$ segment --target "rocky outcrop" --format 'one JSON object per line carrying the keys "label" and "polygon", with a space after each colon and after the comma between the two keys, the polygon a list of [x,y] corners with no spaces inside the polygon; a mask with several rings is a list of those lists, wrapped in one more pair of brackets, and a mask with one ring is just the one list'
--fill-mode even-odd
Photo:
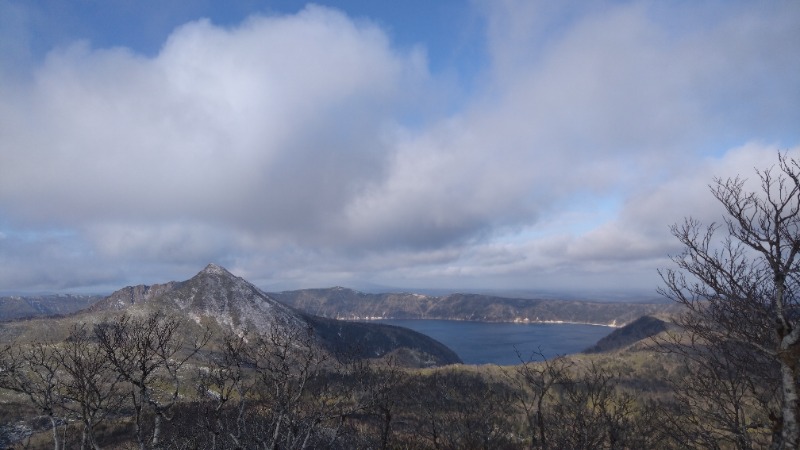
{"label": "rocky outcrop", "polygon": [[175,282],[169,282],[164,284],[144,285],[129,286],[116,291],[109,296],[94,304],[89,310],[92,311],[106,311],[110,310],[121,311],[126,309],[131,306],[144,303],[173,290],[179,284]]}

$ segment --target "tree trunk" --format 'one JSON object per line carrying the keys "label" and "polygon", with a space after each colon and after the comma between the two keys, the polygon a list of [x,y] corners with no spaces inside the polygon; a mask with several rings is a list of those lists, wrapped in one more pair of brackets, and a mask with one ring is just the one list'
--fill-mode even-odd
{"label": "tree trunk", "polygon": [[102,450],[101,446],[98,443],[94,434],[94,429],[93,426],[90,432],[90,437],[89,435],[91,445],[94,450]]}
{"label": "tree trunk", "polygon": [[88,429],[85,424],[84,426],[81,438],[81,447],[80,445],[81,450],[83,450],[87,449],[88,443],[88,433],[89,433]]}
{"label": "tree trunk", "polygon": [[791,365],[781,359],[780,364],[782,383],[783,402],[782,409],[782,448],[787,450],[800,448],[800,429],[798,425],[797,409],[798,403],[798,396],[795,372],[794,368],[797,366],[797,362]]}
{"label": "tree trunk", "polygon": [[778,359],[780,366],[782,389],[782,449],[795,449],[800,448],[800,429],[798,425],[798,396],[797,387],[798,357],[798,344],[800,340],[800,335],[787,322],[784,315],[784,302],[785,276],[781,273],[776,273],[775,277],[777,290],[776,309],[779,342]]}
{"label": "tree trunk", "polygon": [[101,450],[100,445],[96,441],[94,437],[94,425],[88,422],[84,422],[84,427],[81,438],[81,450],[90,449],[97,450]]}
{"label": "tree trunk", "polygon": [[542,449],[547,448],[545,433],[545,427],[543,409],[544,391],[542,394],[538,401],[537,408],[538,408],[536,413],[540,445]]}
{"label": "tree trunk", "polygon": [[384,412],[382,432],[381,435],[381,449],[387,449],[389,448],[388,444],[389,438],[391,431],[391,425],[392,415],[390,411],[386,410]]}
{"label": "tree trunk", "polygon": [[146,445],[144,438],[144,433],[141,415],[142,413],[140,408],[137,408],[136,413],[136,432],[138,445],[140,450],[147,450]]}
{"label": "tree trunk", "polygon": [[162,420],[163,416],[161,412],[157,411],[154,418],[154,423],[153,434],[152,438],[151,443],[152,448],[155,449],[159,448],[160,444],[160,439]]}
{"label": "tree trunk", "polygon": [[283,420],[283,415],[282,413],[278,415],[273,433],[272,437],[272,441],[270,447],[273,450],[277,450],[279,446],[280,432]]}
{"label": "tree trunk", "polygon": [[51,414],[50,417],[54,441],[54,450],[63,450],[63,442],[60,435],[58,431],[58,421],[56,417]]}
{"label": "tree trunk", "polygon": [[95,442],[94,435],[93,424],[88,421],[84,421],[84,425],[81,438],[81,450],[89,449],[90,448],[96,450],[101,450],[99,445]]}

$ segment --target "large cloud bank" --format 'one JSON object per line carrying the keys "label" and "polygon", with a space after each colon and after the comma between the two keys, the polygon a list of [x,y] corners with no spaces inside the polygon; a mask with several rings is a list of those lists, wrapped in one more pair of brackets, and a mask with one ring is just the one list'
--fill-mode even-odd
{"label": "large cloud bank", "polygon": [[[0,290],[88,287],[186,277],[212,260],[268,285],[293,286],[356,283],[423,286],[548,287],[655,287],[655,270],[675,248],[666,226],[691,213],[718,220],[706,187],[714,175],[753,174],[752,168],[773,164],[777,151],[797,146],[800,96],[800,8],[790,2],[743,6],[685,5],[669,8],[659,3],[606,4],[579,9],[580,4],[506,1],[474,4],[486,22],[485,45],[489,60],[467,97],[454,102],[445,77],[430,71],[423,43],[413,48],[398,48],[377,24],[314,5],[292,15],[255,16],[227,29],[201,19],[175,29],[156,56],[144,56],[126,48],[96,48],[84,41],[53,49],[28,77],[0,83],[0,258]],[[442,103],[466,105],[455,112],[441,107]]]}

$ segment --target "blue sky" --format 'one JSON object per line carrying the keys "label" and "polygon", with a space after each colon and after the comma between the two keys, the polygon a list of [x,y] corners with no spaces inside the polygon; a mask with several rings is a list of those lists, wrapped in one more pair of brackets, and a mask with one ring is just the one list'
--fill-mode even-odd
{"label": "blue sky", "polygon": [[708,222],[722,217],[706,187],[714,176],[748,175],[775,162],[777,151],[800,152],[800,7],[797,2],[523,1],[274,1],[0,1],[0,267],[0,292],[106,292],[126,285],[188,278],[212,261],[270,290],[339,285],[356,287],[545,290],[603,293],[625,291],[652,295],[659,283],[656,268],[670,266],[668,255],[680,252],[667,226],[690,214]]}

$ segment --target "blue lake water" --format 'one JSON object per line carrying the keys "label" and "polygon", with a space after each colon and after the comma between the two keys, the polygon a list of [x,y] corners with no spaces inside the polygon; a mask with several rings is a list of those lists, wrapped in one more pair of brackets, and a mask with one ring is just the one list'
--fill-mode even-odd
{"label": "blue lake water", "polygon": [[542,359],[535,352],[541,351],[545,358],[566,354],[577,353],[593,345],[600,339],[612,332],[614,328],[592,325],[570,324],[538,324],[496,323],[438,320],[382,320],[378,322],[409,328],[429,336],[443,343],[457,353],[466,364],[489,364],[512,365],[521,363],[516,351],[526,359]]}

